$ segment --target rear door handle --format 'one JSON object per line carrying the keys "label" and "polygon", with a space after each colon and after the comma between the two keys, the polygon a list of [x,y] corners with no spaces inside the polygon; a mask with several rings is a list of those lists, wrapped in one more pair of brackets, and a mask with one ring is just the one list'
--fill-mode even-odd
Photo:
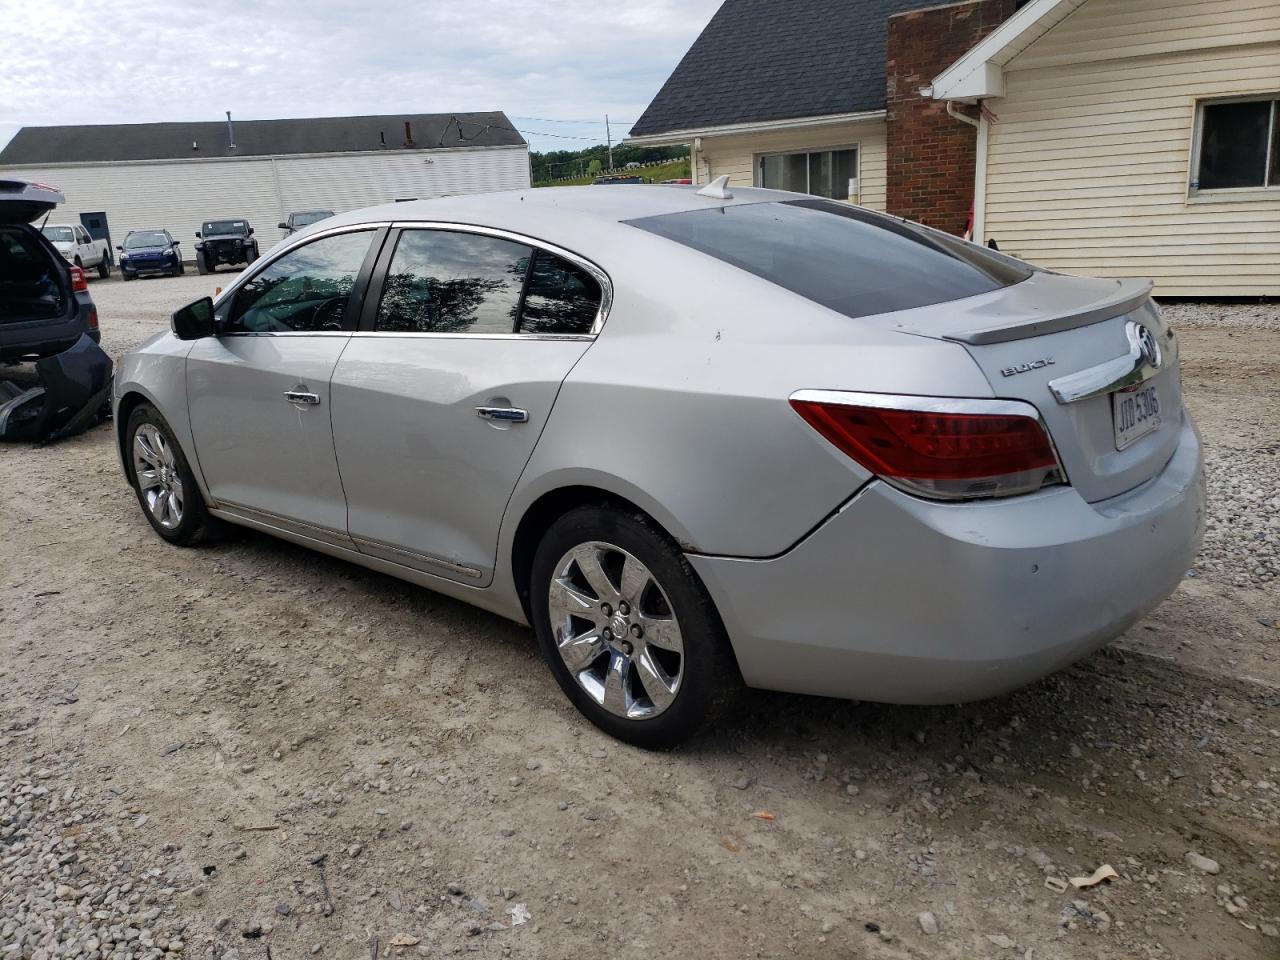
{"label": "rear door handle", "polygon": [[321,401],[320,397],[316,394],[302,391],[285,391],[283,395],[287,401],[294,404],[311,405],[319,405]]}
{"label": "rear door handle", "polygon": [[529,419],[528,410],[510,407],[494,407],[480,406],[475,408],[477,416],[487,421],[507,423],[526,423]]}

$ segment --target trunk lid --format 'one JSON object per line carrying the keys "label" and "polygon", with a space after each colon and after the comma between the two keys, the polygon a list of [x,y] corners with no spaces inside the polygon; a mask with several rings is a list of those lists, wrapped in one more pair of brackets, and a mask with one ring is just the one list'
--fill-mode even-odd
{"label": "trunk lid", "polygon": [[59,204],[65,202],[65,195],[56,188],[42,184],[19,180],[0,179],[0,223],[31,223],[47,214]]}
{"label": "trunk lid", "polygon": [[[1159,472],[1173,455],[1182,419],[1182,397],[1177,341],[1151,298],[1149,281],[1088,279],[1038,272],[1025,281],[996,292],[929,309],[881,316],[877,321],[901,331],[956,342],[964,346],[986,376],[996,397],[1027,401],[1041,411],[1069,481],[1089,503],[1111,498],[1138,486]],[[1131,428],[1117,429],[1117,417]]]}

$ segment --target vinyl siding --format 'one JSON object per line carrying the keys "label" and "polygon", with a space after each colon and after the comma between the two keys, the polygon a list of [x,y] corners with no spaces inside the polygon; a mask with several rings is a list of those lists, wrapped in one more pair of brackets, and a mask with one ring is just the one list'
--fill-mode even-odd
{"label": "vinyl siding", "polygon": [[701,183],[709,179],[728,174],[732,186],[755,186],[755,159],[758,154],[858,146],[860,150],[859,167],[861,205],[884,211],[886,202],[886,125],[882,120],[809,129],[723,137],[704,137],[698,174]]}
{"label": "vinyl siding", "polygon": [[451,151],[252,159],[0,168],[0,174],[55,184],[65,193],[67,201],[54,216],[74,223],[82,212],[106,211],[113,244],[119,244],[131,229],[166,227],[181,243],[185,259],[194,259],[195,234],[205,219],[240,216],[250,221],[263,252],[283,237],[277,225],[290,211],[314,208],[331,209],[339,213],[400,199],[523,188],[530,186],[527,148],[522,146]]}
{"label": "vinyl siding", "polygon": [[1280,3],[1275,0],[1091,0],[1007,65],[1005,98],[988,101],[998,120],[991,125],[987,169],[986,236],[995,238],[1003,249],[1055,270],[1108,276],[1144,275],[1157,281],[1157,293],[1165,296],[1280,295],[1280,189],[1189,194],[1189,178],[1197,99],[1280,92]]}

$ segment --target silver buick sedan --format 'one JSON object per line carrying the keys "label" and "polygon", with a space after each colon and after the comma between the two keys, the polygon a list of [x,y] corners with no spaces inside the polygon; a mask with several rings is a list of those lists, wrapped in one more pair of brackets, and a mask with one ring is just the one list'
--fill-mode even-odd
{"label": "silver buick sedan", "polygon": [[896,703],[951,703],[994,695],[1042,677],[1108,642],[1175,590],[1199,546],[1204,508],[1200,441],[1182,402],[1177,339],[1150,298],[1150,283],[1061,276],[932,230],[843,203],[717,183],[709,187],[560,188],[403,203],[330,218],[285,240],[219,295],[176,311],[171,328],[125,357],[115,384],[122,466],[153,529],[172,544],[195,544],[225,522],[251,527],[410,581],[533,626],[552,673],[571,701],[605,732],[645,747],[669,746],[686,737],[740,685]]}

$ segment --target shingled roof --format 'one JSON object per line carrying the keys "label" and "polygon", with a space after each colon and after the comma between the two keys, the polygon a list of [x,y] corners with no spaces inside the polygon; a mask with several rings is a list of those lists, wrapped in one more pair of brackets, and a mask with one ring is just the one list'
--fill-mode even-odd
{"label": "shingled roof", "polygon": [[[234,121],[236,149],[229,149],[227,121],[28,127],[21,128],[0,154],[0,165],[190,159],[194,158],[276,156],[367,151],[385,148],[426,150],[457,147],[524,145],[525,141],[502,112],[447,114],[424,114]],[[410,122],[413,144],[407,148],[405,144],[405,121]]]}
{"label": "shingled roof", "polygon": [[931,5],[923,0],[726,0],[631,131],[633,137],[718,126],[879,110],[885,107],[887,19],[894,14]]}

